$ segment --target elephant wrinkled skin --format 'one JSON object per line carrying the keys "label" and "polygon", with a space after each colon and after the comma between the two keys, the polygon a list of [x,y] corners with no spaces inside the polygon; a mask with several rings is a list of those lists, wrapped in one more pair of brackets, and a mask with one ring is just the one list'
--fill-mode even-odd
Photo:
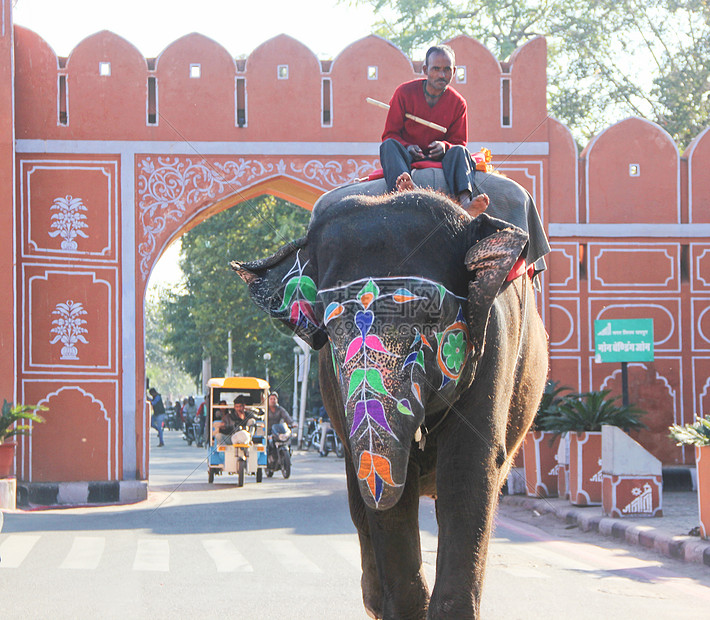
{"label": "elephant wrinkled skin", "polygon": [[[473,220],[444,196],[425,190],[376,197],[350,196],[315,213],[305,238],[288,244],[270,258],[249,263],[232,262],[232,266],[249,285],[252,298],[263,309],[279,319],[320,352],[319,369],[322,396],[333,426],[346,445],[346,469],[351,515],[361,543],[363,600],[368,613],[375,618],[477,618],[487,549],[496,501],[514,455],[531,423],[541,396],[547,372],[547,338],[535,305],[534,293],[527,276],[505,281],[512,267],[527,248],[527,233],[484,214]],[[423,574],[418,525],[419,496],[435,496],[439,533],[436,582],[430,598]]]}

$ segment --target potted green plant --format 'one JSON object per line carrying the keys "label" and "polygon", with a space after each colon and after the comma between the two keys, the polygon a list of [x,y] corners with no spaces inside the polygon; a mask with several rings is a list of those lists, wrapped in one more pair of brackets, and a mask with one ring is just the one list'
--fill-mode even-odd
{"label": "potted green plant", "polygon": [[576,505],[589,505],[600,504],[602,499],[601,445],[601,425],[617,426],[625,431],[647,428],[640,419],[644,412],[632,405],[618,405],[619,397],[609,398],[610,390],[604,390],[567,395],[552,414],[543,418],[538,425],[543,429],[558,434],[569,433],[570,443],[570,476],[569,485],[570,501]]}
{"label": "potted green plant", "polygon": [[689,445],[694,447],[695,451],[699,513],[701,536],[706,539],[710,533],[710,416],[700,417],[696,415],[696,422],[681,426],[674,424],[669,429],[671,438],[679,445]]}
{"label": "potted green plant", "polygon": [[564,386],[560,386],[558,381],[549,380],[546,384],[541,401],[532,426],[530,430],[526,435],[523,446],[524,465],[526,488],[527,495],[538,497],[553,497],[558,495],[558,475],[559,465],[557,461],[557,453],[560,440],[560,436],[552,431],[543,429],[546,419],[557,415],[559,406],[566,400],[562,392],[570,392],[571,388]]}
{"label": "potted green plant", "polygon": [[27,435],[31,429],[31,424],[20,424],[23,420],[40,423],[45,421],[37,412],[47,410],[44,406],[18,404],[12,404],[4,400],[0,414],[0,479],[9,477],[11,472],[14,461],[16,445],[11,439],[19,435]]}

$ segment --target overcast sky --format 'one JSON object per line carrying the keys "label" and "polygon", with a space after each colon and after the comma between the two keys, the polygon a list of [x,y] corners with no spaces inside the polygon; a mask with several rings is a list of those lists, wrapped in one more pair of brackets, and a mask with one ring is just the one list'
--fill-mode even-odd
{"label": "overcast sky", "polygon": [[43,37],[59,56],[67,56],[82,39],[100,30],[110,30],[131,42],[147,57],[157,56],[171,42],[190,32],[198,32],[215,40],[225,47],[233,57],[247,54],[260,44],[278,34],[285,33],[299,40],[321,58],[332,58],[349,44],[369,34],[375,19],[370,7],[351,7],[349,0],[245,0],[17,0],[14,11],[14,23],[30,28]]}

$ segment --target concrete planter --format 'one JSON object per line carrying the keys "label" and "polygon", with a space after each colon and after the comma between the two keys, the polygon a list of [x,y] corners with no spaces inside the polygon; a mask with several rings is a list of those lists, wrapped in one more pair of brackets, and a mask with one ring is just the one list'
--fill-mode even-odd
{"label": "concrete planter", "polygon": [[697,472],[697,483],[699,512],[701,536],[706,539],[709,538],[710,532],[710,445],[706,446],[695,446],[695,453]]}
{"label": "concrete planter", "polygon": [[662,462],[653,456],[642,446],[618,427],[604,425],[602,429],[602,507],[604,515],[616,518],[662,517]]}
{"label": "concrete planter", "polygon": [[0,443],[0,479],[10,478],[13,468],[15,456],[16,443],[11,441]]}
{"label": "concrete planter", "polygon": [[569,484],[570,502],[576,506],[597,505],[602,504],[602,447],[601,432],[584,432],[580,433],[570,433],[570,469]]}
{"label": "concrete planter", "polygon": [[563,433],[558,446],[557,457],[558,474],[557,479],[557,489],[558,497],[568,499],[569,497],[569,448],[570,444],[569,433]]}
{"label": "concrete planter", "polygon": [[535,431],[527,433],[523,444],[526,490],[527,495],[534,497],[557,497],[557,478],[558,474],[557,453],[560,437],[551,432]]}

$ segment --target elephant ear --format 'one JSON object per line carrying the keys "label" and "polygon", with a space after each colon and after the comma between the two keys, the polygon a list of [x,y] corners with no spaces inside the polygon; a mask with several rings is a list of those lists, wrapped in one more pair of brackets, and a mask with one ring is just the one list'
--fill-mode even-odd
{"label": "elephant ear", "polygon": [[232,261],[229,266],[248,284],[250,296],[257,306],[282,323],[315,349],[320,349],[327,341],[327,333],[324,329],[322,304],[317,300],[317,273],[310,259],[308,246],[305,237],[285,245],[272,256],[264,259],[251,262]]}
{"label": "elephant ear", "polygon": [[472,246],[468,251],[465,259],[466,267],[472,273],[469,282],[467,318],[475,358],[481,358],[490,310],[495,299],[512,268],[524,250],[528,241],[528,236],[523,230],[490,217],[483,227],[489,234]]}

